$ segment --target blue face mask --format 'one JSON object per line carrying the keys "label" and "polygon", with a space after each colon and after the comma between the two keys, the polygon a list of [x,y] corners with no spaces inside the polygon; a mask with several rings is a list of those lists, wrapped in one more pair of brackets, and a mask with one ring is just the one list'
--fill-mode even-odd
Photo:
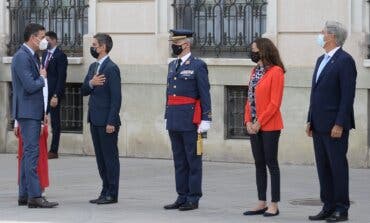
{"label": "blue face mask", "polygon": [[317,37],[316,41],[318,45],[322,48],[326,45],[325,44],[324,35],[323,34],[319,34]]}

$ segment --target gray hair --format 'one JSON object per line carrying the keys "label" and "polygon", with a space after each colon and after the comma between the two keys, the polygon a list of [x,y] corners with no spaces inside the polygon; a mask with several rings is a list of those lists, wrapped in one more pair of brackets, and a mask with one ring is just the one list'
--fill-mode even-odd
{"label": "gray hair", "polygon": [[340,23],[335,21],[327,21],[325,24],[325,31],[326,29],[327,33],[332,34],[335,36],[336,45],[339,46],[343,46],[345,41],[347,37],[347,31],[343,24]]}
{"label": "gray hair", "polygon": [[194,41],[192,37],[188,37],[187,39],[186,37],[186,43],[187,41],[190,45],[194,45],[193,44]]}

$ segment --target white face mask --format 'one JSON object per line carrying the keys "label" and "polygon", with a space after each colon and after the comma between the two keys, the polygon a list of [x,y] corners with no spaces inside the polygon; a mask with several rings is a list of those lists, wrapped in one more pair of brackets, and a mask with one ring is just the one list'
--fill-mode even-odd
{"label": "white face mask", "polygon": [[39,44],[39,49],[42,50],[46,50],[48,45],[48,40],[47,42],[46,38],[45,38],[41,40]]}
{"label": "white face mask", "polygon": [[322,48],[324,47],[326,42],[325,43],[324,36],[323,34],[320,34],[318,35],[316,40],[318,45]]}

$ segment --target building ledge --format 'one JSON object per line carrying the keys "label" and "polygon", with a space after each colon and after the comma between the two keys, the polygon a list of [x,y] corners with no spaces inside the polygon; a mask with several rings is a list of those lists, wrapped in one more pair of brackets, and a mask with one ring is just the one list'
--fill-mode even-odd
{"label": "building ledge", "polygon": [[[83,64],[83,57],[69,57],[67,58],[68,60],[68,64],[71,65],[78,65]],[[2,63],[5,64],[11,64],[12,58],[14,57],[4,56],[6,57],[2,57]]]}
{"label": "building ledge", "polygon": [[[251,59],[247,59],[221,58],[200,58],[209,66],[250,66],[252,67],[256,65],[256,64],[251,61]],[[177,58],[168,58],[167,63],[169,63],[176,59]]]}
{"label": "building ledge", "polygon": [[370,59],[364,59],[363,64],[364,67],[370,68]]}

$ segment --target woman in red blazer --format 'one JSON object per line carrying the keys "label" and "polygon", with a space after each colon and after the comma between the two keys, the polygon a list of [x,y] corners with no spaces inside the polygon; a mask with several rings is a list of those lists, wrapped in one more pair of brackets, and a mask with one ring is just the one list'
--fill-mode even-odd
{"label": "woman in red blazer", "polygon": [[[278,144],[281,130],[283,126],[282,116],[280,110],[283,93],[285,68],[280,58],[279,53],[272,41],[266,38],[259,38],[252,43],[251,58],[257,65],[252,71],[249,82],[248,97],[245,107],[245,117],[244,119],[247,130],[250,135],[251,146],[256,168],[256,179],[259,203],[254,209],[244,212],[244,215],[256,215],[260,214],[266,217],[275,216],[279,214],[278,203],[280,200],[280,172],[278,162]],[[266,201],[267,179],[267,171],[266,166],[268,167],[271,177],[271,204],[267,205]]]}

